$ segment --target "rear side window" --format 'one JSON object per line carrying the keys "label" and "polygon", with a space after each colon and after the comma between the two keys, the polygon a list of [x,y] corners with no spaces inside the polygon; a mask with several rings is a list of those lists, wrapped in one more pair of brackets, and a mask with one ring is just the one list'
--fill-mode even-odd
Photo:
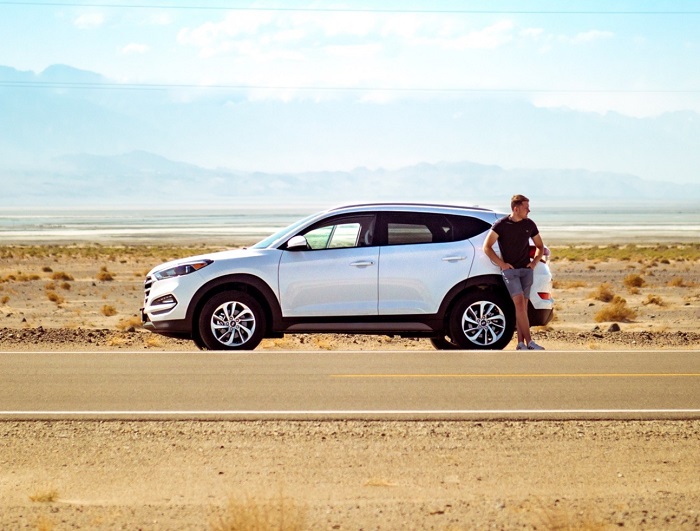
{"label": "rear side window", "polygon": [[451,241],[453,230],[452,225],[446,216],[440,214],[396,212],[388,212],[383,214],[386,224],[386,244],[391,245],[401,245],[446,242]]}
{"label": "rear side window", "polygon": [[472,238],[487,231],[491,228],[491,224],[481,219],[469,216],[462,216],[453,215],[448,216],[453,228],[453,237],[452,241],[460,241]]}
{"label": "rear side window", "polygon": [[447,215],[432,213],[384,212],[383,217],[386,229],[386,245],[400,245],[450,242],[466,240],[486,231],[492,226],[488,223],[475,217],[465,216]]}
{"label": "rear side window", "polygon": [[388,245],[416,244],[423,243],[429,243],[433,242],[433,235],[426,225],[422,224],[418,224],[395,222],[388,222]]}

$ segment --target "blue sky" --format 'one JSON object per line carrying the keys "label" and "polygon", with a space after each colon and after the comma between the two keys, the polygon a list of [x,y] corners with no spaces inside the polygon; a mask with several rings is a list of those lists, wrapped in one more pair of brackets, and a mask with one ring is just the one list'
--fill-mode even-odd
{"label": "blue sky", "polygon": [[[112,1],[109,5],[168,5],[182,8],[99,7],[99,1],[80,8],[77,2],[42,6],[35,2],[0,3],[0,64],[23,70],[40,71],[52,64],[68,64],[126,82],[298,87],[401,89],[365,91],[359,97],[373,99],[444,97],[441,93],[402,92],[408,89],[461,89],[516,90],[540,106],[562,106],[598,112],[613,110],[632,116],[647,116],[670,110],[689,109],[700,111],[700,3],[694,0],[652,1],[500,1],[382,2],[250,3],[225,0],[203,1]],[[250,91],[250,98],[336,98],[349,96],[336,91],[317,93],[290,89]],[[299,7],[300,11],[265,11],[258,8],[277,5]],[[257,8],[253,10],[190,9],[194,6]],[[609,14],[615,12],[656,12],[652,14]],[[666,14],[679,11],[699,14]]]}
{"label": "blue sky", "polygon": [[[540,108],[564,108],[603,115],[612,112],[635,118],[647,118],[674,111],[700,111],[700,2],[693,0],[448,1],[249,2],[225,0],[112,0],[108,2],[0,2],[0,65],[38,72],[53,64],[62,64],[99,73],[121,83],[251,87],[237,92],[237,97],[250,101],[316,102],[359,101],[378,105],[476,98],[531,103]],[[182,91],[182,98],[195,97]]]}

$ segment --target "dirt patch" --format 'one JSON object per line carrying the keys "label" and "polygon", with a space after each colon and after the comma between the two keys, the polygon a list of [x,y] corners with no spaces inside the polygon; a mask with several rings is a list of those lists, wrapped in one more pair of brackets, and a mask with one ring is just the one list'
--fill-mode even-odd
{"label": "dirt patch", "polygon": [[[0,422],[0,528],[82,529],[210,529],[212,522],[227,518],[231,498],[248,507],[284,501],[305,519],[305,529],[611,529],[621,527],[636,529],[694,529],[700,526],[700,421],[596,422],[377,422],[353,421],[318,422]],[[53,492],[53,501],[34,502],[31,495]]]}

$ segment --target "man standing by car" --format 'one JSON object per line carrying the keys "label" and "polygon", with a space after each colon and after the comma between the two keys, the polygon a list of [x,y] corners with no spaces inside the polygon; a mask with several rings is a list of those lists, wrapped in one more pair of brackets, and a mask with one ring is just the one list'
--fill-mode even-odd
{"label": "man standing by car", "polygon": [[[518,342],[516,350],[544,350],[544,348],[534,342],[531,337],[528,315],[528,303],[533,282],[533,271],[544,254],[544,245],[537,226],[528,216],[530,211],[528,198],[519,194],[511,198],[511,214],[496,221],[489,232],[483,246],[484,253],[501,268],[503,279],[515,306],[517,337]],[[530,261],[530,239],[534,242],[536,249],[534,257]],[[497,254],[492,247],[498,241],[502,259]]]}

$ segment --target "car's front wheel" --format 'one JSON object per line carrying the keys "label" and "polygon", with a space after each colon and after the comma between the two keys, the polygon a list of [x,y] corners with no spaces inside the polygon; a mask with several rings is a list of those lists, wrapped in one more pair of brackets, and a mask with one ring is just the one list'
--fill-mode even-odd
{"label": "car's front wheel", "polygon": [[499,294],[489,290],[480,290],[465,295],[455,306],[450,317],[450,338],[461,349],[502,349],[509,343],[512,338],[515,327],[515,316],[513,304],[510,300]]}
{"label": "car's front wheel", "polygon": [[252,350],[256,348],[263,338],[266,325],[265,314],[262,308],[255,298],[245,292],[235,291],[230,291],[215,295],[208,300],[203,307],[199,319],[199,336],[204,346],[210,350]]}
{"label": "car's front wheel", "polygon": [[450,337],[446,335],[441,335],[441,336],[430,338],[430,341],[434,348],[438,350],[453,350],[461,348],[452,341]]}

